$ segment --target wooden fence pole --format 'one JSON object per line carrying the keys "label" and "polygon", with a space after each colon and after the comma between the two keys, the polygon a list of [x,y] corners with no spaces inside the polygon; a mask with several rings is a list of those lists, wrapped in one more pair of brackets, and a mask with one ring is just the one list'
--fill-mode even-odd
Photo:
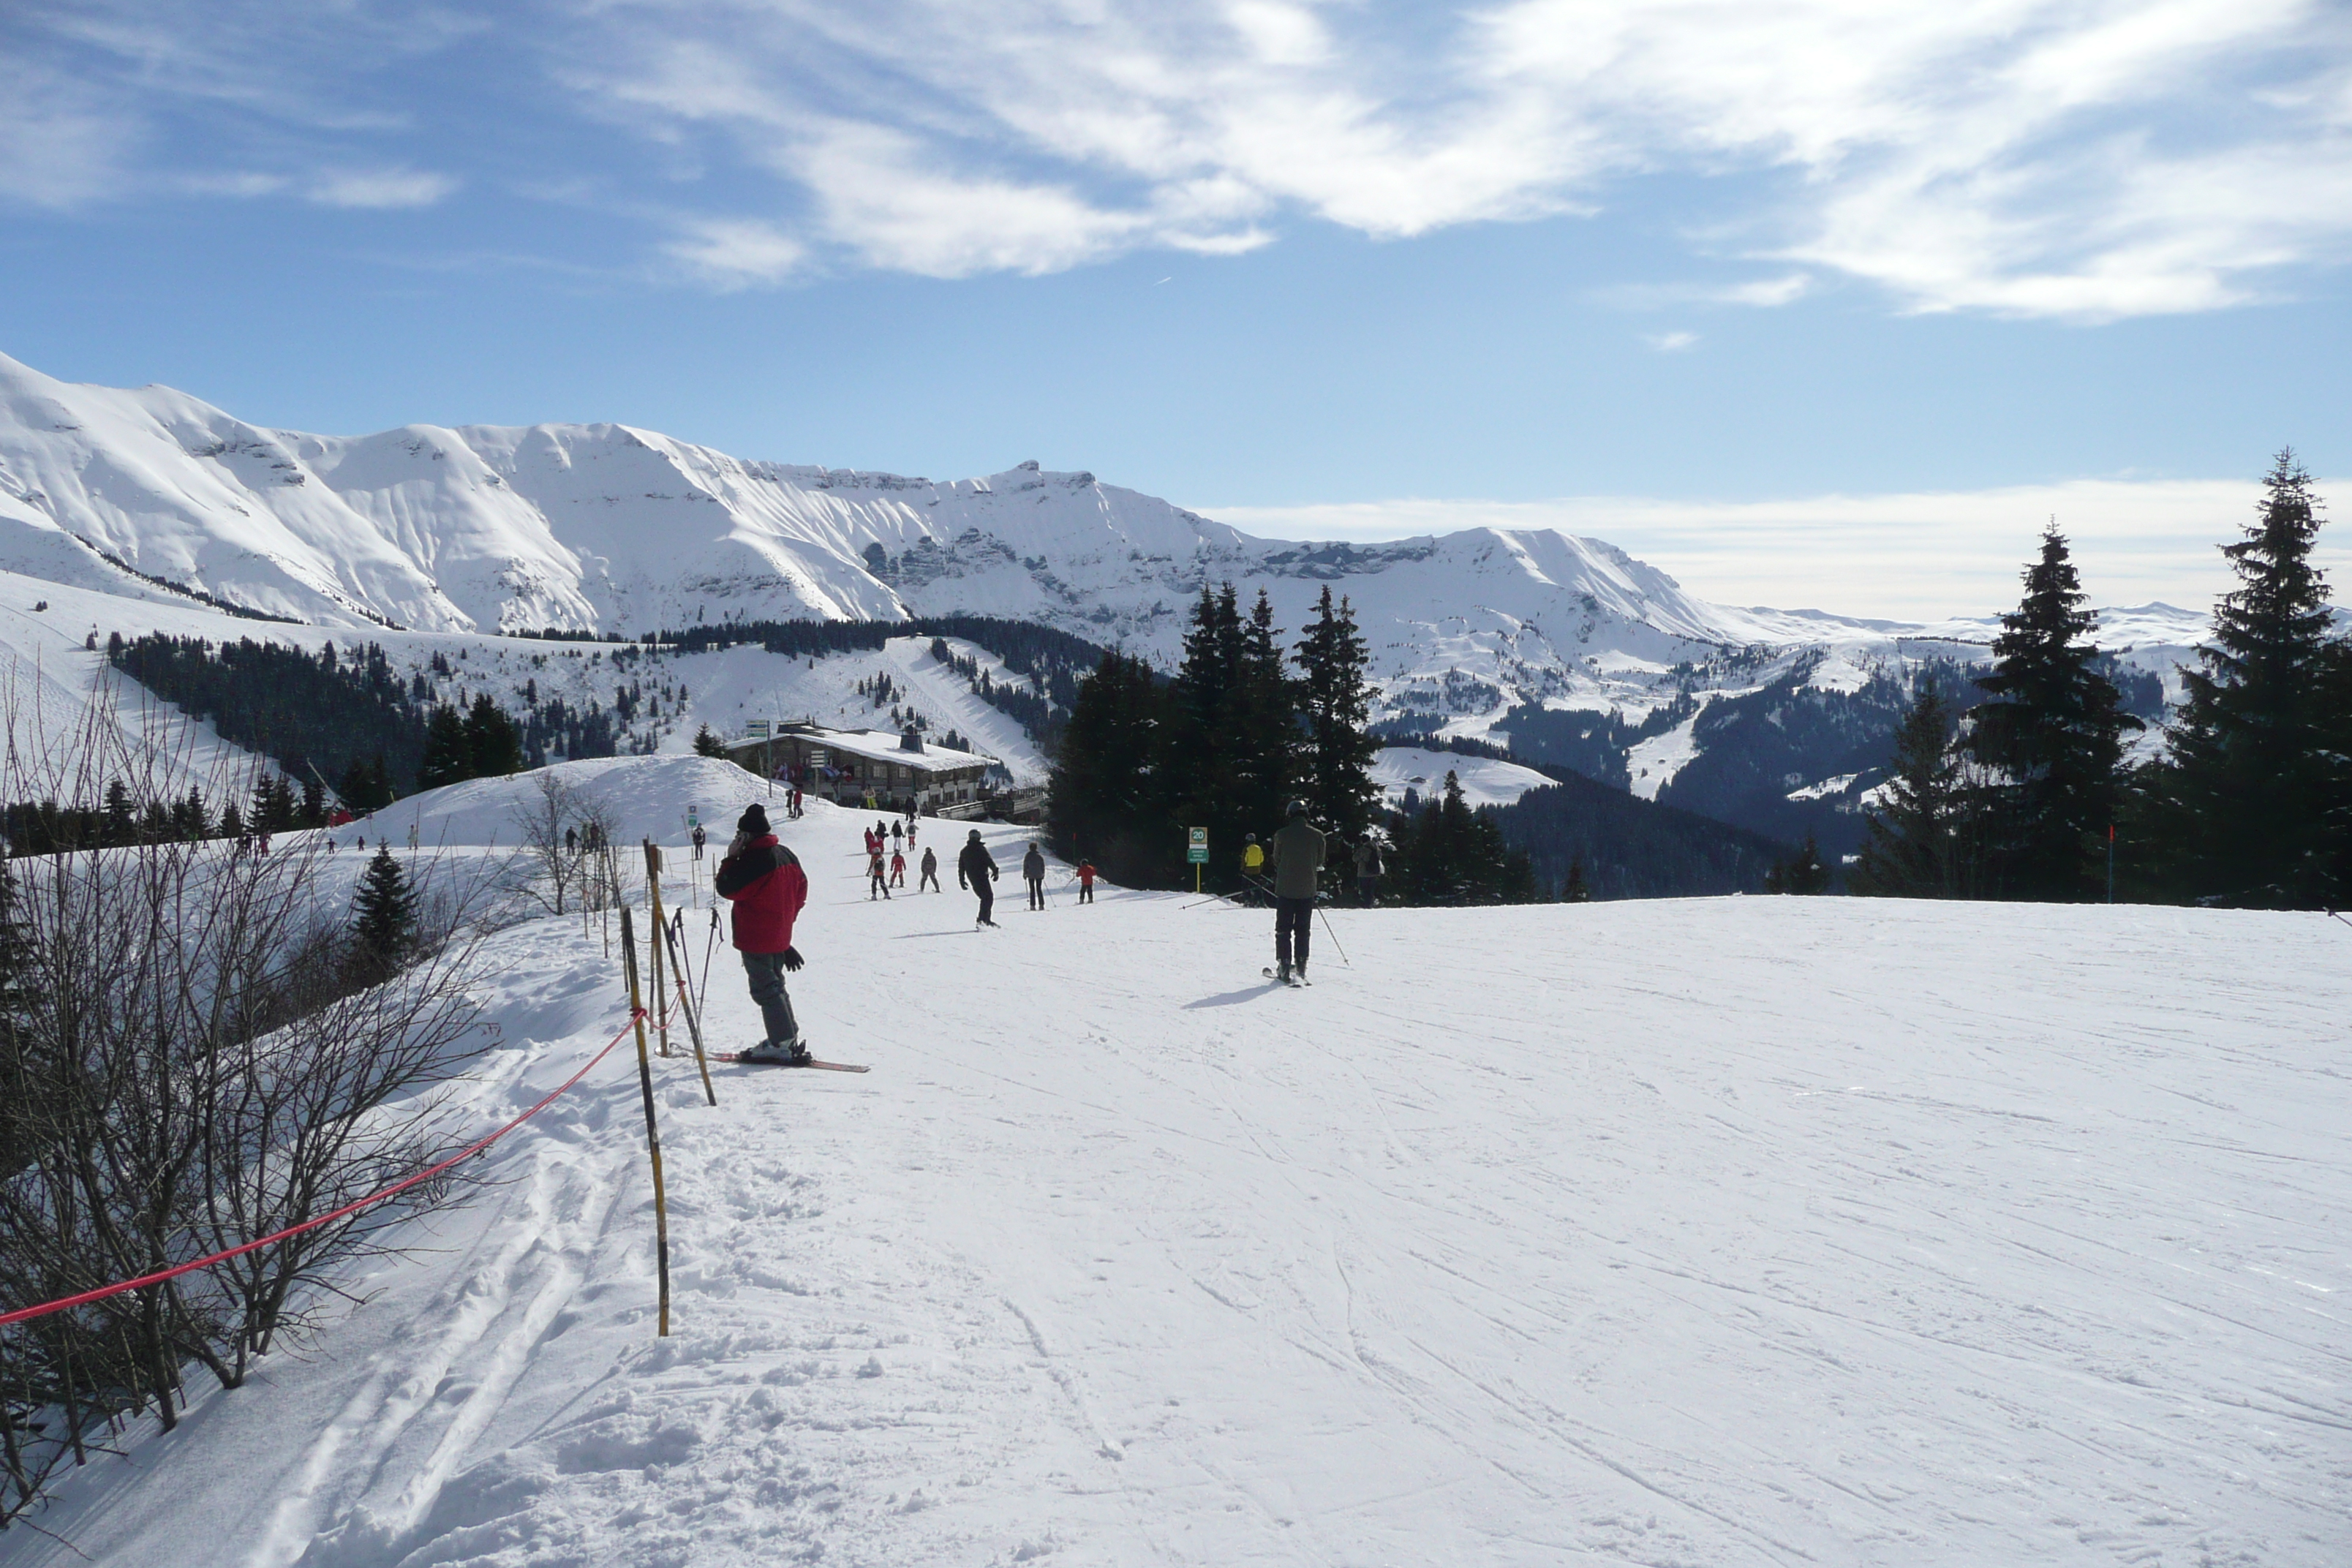
{"label": "wooden fence pole", "polygon": [[660,1055],[666,1058],[671,1055],[667,1027],[668,1005],[665,974],[664,943],[659,934],[666,930],[661,897],[660,878],[662,858],[659,847],[648,838],[641,841],[646,861],[650,915],[655,931],[649,934],[652,973],[652,992],[660,1010],[656,1014]]}
{"label": "wooden fence pole", "polygon": [[668,949],[681,1011],[687,1022],[709,1103],[715,1108],[716,1102],[715,1091],[709,1071],[704,1042],[699,1029],[698,1011],[690,996],[687,965],[680,961],[680,949],[675,931],[666,925],[663,929],[663,942]]}
{"label": "wooden fence pole", "polygon": [[656,1218],[656,1256],[658,1288],[658,1335],[664,1338],[669,1334],[669,1290],[666,1197],[650,1062],[632,925],[632,912],[625,904],[619,911],[625,971],[628,985],[638,1059]]}

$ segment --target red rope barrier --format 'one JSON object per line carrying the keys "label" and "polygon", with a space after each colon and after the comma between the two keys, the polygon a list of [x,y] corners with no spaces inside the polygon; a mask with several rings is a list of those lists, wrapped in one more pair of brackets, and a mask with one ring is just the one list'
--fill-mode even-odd
{"label": "red rope barrier", "polygon": [[425,1171],[331,1212],[254,1241],[154,1273],[0,1315],[0,1328],[160,1283],[247,1254],[362,1211],[425,1181],[486,1148],[523,1123],[572,1088],[620,1044],[644,1012],[638,1008],[611,1041],[565,1081],[536,1103],[493,1131]]}

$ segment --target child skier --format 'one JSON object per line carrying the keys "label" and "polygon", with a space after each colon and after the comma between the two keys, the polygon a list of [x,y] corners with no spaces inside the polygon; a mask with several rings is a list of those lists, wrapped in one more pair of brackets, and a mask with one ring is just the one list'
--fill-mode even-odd
{"label": "child skier", "polygon": [[919,891],[928,886],[931,890],[943,891],[938,878],[938,865],[935,851],[927,847],[923,852],[919,867]]}
{"label": "child skier", "polygon": [[1078,902],[1082,904],[1090,904],[1094,901],[1093,889],[1097,870],[1088,860],[1083,858],[1075,871],[1079,883]]}
{"label": "child skier", "polygon": [[1045,859],[1038,845],[1034,840],[1029,846],[1023,862],[1023,872],[1027,885],[1030,910],[1043,910],[1045,905],[1043,883],[1046,868]]}

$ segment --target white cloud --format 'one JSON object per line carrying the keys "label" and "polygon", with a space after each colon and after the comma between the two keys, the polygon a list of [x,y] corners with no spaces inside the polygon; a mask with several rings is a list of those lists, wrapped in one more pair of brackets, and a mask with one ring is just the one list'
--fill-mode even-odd
{"label": "white cloud", "polygon": [[806,258],[806,246],[764,223],[750,220],[712,220],[692,224],[687,235],[666,247],[667,252],[700,277],[720,288],[739,288],[752,284],[782,282],[800,270]]}
{"label": "white cloud", "polygon": [[323,172],[309,184],[305,194],[310,201],[337,207],[387,209],[420,207],[435,205],[458,188],[459,181],[446,174],[399,168],[359,169]]}
{"label": "white cloud", "polygon": [[[2339,260],[2352,237],[2352,139],[2342,127],[2352,44],[2323,0],[1987,0],[1940,7],[1857,7],[1843,0],[1506,0],[1448,21],[1424,9],[1228,0],[745,0],[718,7],[604,4],[572,79],[641,110],[649,129],[720,128],[814,200],[818,234],[873,265],[935,274],[1054,270],[1145,245],[1243,249],[1294,212],[1382,236],[1589,209],[1624,180],[1653,172],[1794,174],[1759,198],[1754,180],[1721,184],[1744,249],[1882,283],[1910,307],[2093,319],[2217,308],[2250,297],[2271,268]],[[1714,291],[1726,303],[1784,305],[1809,287],[1802,272]]]}
{"label": "white cloud", "polygon": [[[1604,539],[1671,574],[1695,593],[1717,602],[1916,620],[1990,614],[2014,606],[2020,577],[2046,520],[2055,516],[2095,603],[2117,606],[2158,600],[2200,610],[2235,583],[2216,546],[2233,540],[2252,515],[2259,487],[2250,480],[2137,481],[2089,479],[1976,491],[1819,497],[1774,501],[1692,502],[1619,496],[1522,502],[1427,500],[1281,507],[1206,506],[1196,510],[1251,532],[1276,538],[1385,540],[1472,528],[1551,529]],[[2352,545],[2332,527],[2323,530],[2317,559],[2340,583],[2352,569]]]}
{"label": "white cloud", "polygon": [[[1464,10],[1391,0],[551,0],[552,16],[462,16],[435,0],[319,5],[294,0],[26,0],[31,44],[0,65],[0,192],[54,205],[124,189],[133,152],[177,145],[173,118],[267,128],[210,155],[219,166],[358,169],[315,185],[314,199],[358,205],[412,205],[446,196],[453,175],[414,173],[389,151],[432,107],[397,84],[462,43],[481,58],[499,44],[541,60],[569,112],[631,128],[664,153],[657,179],[710,189],[705,206],[776,223],[822,260],[940,276],[1055,270],[1145,247],[1244,251],[1306,217],[1392,239],[1462,225],[1598,211],[1654,176],[1694,253],[1759,266],[1759,279],[1695,288],[1680,302],[1782,306],[1837,277],[1879,285],[1904,308],[2089,320],[2218,309],[2297,285],[2296,269],[2339,265],[2352,250],[2352,37],[2339,0],[1960,0],[1927,6],[1844,0],[1490,0]],[[674,214],[677,191],[629,192],[613,166],[594,173],[616,205]],[[507,114],[543,113],[547,99],[519,89]],[[449,162],[401,144],[415,163]]]}
{"label": "white cloud", "polygon": [[1649,335],[1643,340],[1654,350],[1661,353],[1677,353],[1686,351],[1695,346],[1699,341],[1698,333],[1687,331],[1674,331],[1659,334]]}
{"label": "white cloud", "polygon": [[130,182],[129,163],[140,139],[137,121],[115,112],[104,95],[53,69],[0,52],[0,196],[41,206],[62,208],[118,195]]}

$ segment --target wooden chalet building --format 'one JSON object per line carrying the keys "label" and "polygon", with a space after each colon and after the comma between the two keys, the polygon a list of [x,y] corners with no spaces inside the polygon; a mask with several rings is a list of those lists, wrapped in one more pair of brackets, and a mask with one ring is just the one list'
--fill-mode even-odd
{"label": "wooden chalet building", "polygon": [[981,800],[988,770],[1002,765],[988,756],[929,745],[917,731],[834,730],[810,722],[778,723],[769,734],[763,722],[754,721],[751,733],[724,744],[729,758],[753,773],[769,779],[798,779],[806,795],[862,807],[869,795],[884,809],[912,802],[919,811],[932,812]]}

